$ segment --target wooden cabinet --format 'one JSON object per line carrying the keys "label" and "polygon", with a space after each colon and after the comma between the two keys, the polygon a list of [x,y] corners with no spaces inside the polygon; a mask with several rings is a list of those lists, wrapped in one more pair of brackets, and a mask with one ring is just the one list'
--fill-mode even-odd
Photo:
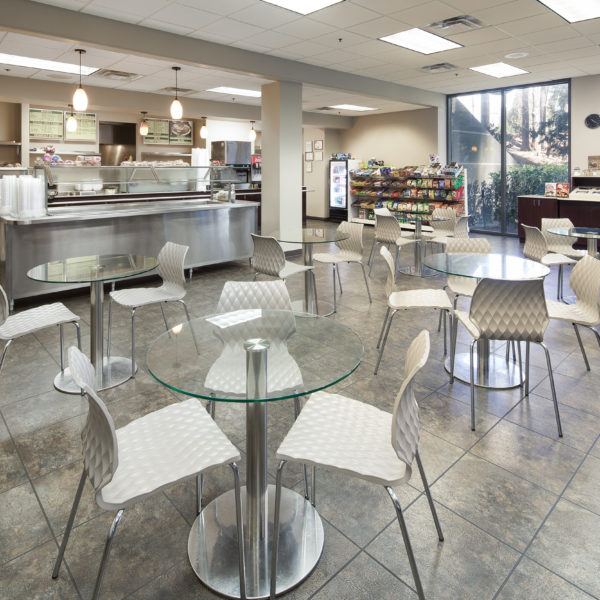
{"label": "wooden cabinet", "polygon": [[533,196],[518,196],[518,205],[519,239],[524,242],[524,231],[520,224],[537,227],[541,229],[541,218],[559,218],[558,202],[557,198],[553,197]]}
{"label": "wooden cabinet", "polygon": [[600,227],[600,203],[591,201],[581,201],[565,199],[559,200],[559,218],[569,218],[573,223],[575,227]]}

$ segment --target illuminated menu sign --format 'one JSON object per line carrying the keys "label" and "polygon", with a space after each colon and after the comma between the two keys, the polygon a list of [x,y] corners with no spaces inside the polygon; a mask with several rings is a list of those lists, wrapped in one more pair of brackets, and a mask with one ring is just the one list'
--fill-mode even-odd
{"label": "illuminated menu sign", "polygon": [[[65,141],[88,141],[95,142],[97,138],[96,133],[96,114],[90,113],[74,112],[73,115],[77,122],[77,127],[74,132],[70,132],[65,129]],[[64,115],[65,121],[70,116],[71,112],[66,112]]]}
{"label": "illuminated menu sign", "polygon": [[148,134],[143,138],[145,144],[152,144],[169,145],[169,120],[165,119],[146,119],[148,126]]}
{"label": "illuminated menu sign", "polygon": [[60,110],[53,110],[34,108],[29,108],[29,137],[32,139],[62,141],[64,137],[63,128],[64,113]]}

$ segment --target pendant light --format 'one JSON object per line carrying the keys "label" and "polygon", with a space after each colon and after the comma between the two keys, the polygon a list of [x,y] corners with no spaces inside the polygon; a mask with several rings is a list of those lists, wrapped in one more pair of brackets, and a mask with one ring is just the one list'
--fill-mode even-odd
{"label": "pendant light", "polygon": [[252,125],[251,131],[249,133],[249,140],[250,142],[254,142],[255,141],[257,136],[255,131],[254,126],[255,121],[250,121]]}
{"label": "pendant light", "polygon": [[208,131],[206,123],[206,117],[202,117],[203,123],[203,124],[200,129],[200,135],[201,139],[207,139]]}
{"label": "pendant light", "polygon": [[76,111],[86,111],[88,104],[88,99],[87,95],[85,91],[82,87],[82,82],[81,80],[82,76],[81,72],[82,60],[82,54],[86,54],[86,50],[82,49],[74,49],[79,55],[79,86],[76,90],[73,96],[73,106]]}
{"label": "pendant light", "polygon": [[175,72],[176,85],[175,86],[175,97],[171,104],[170,108],[170,112],[172,119],[177,120],[181,119],[183,115],[183,108],[181,103],[178,98],[178,92],[177,73],[182,69],[178,66],[173,66],[172,68]]}
{"label": "pendant light", "polygon": [[147,134],[148,136],[149,129],[148,122],[147,124],[146,117],[147,111],[141,111],[142,116],[142,120],[140,124],[139,130],[139,134],[144,138]]}
{"label": "pendant light", "polygon": [[66,121],[66,128],[67,132],[74,133],[77,129],[77,121],[73,113],[73,106],[74,105],[70,104],[68,105],[71,110],[70,114]]}

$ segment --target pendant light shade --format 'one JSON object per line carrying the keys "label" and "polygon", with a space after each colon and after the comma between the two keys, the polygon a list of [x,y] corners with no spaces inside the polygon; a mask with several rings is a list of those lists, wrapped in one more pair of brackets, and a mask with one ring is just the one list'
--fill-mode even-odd
{"label": "pendant light shade", "polygon": [[255,121],[251,121],[252,127],[250,132],[249,133],[249,140],[250,142],[254,142],[255,141],[257,136],[255,131],[254,126]]}
{"label": "pendant light shade", "polygon": [[200,129],[200,135],[201,139],[207,139],[208,131],[206,123],[206,117],[202,117],[203,123],[203,124]]}
{"label": "pendant light shade", "polygon": [[177,120],[181,119],[183,115],[183,108],[181,103],[178,98],[178,80],[177,75],[181,68],[177,66],[173,66],[172,68],[175,72],[175,97],[171,104],[170,110],[170,114],[173,120]]}
{"label": "pendant light shade", "polygon": [[140,124],[139,131],[139,132],[141,136],[145,136],[148,134],[149,130],[148,123],[147,124],[146,117],[147,111],[141,111],[142,116],[142,120]]}
{"label": "pendant light shade", "polygon": [[82,78],[81,69],[82,54],[86,54],[86,51],[82,49],[74,49],[79,55],[79,86],[76,90],[73,96],[73,107],[75,111],[85,111],[88,106],[88,98],[86,93],[82,86],[81,76]]}
{"label": "pendant light shade", "polygon": [[77,121],[74,115],[73,114],[73,105],[69,103],[69,108],[71,109],[71,113],[67,119],[66,122],[66,128],[67,132],[74,133],[77,129]]}

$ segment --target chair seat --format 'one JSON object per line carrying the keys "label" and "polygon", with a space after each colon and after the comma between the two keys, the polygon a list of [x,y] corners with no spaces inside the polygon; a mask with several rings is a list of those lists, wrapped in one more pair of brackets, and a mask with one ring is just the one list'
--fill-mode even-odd
{"label": "chair seat", "polygon": [[438,289],[415,289],[393,292],[389,295],[388,302],[388,306],[393,309],[428,308],[435,308],[445,310],[452,310],[452,305],[445,291]]}
{"label": "chair seat", "polygon": [[550,318],[590,326],[594,326],[598,324],[598,311],[581,305],[581,303],[571,304],[566,304],[562,302],[546,300],[548,312]]}
{"label": "chair seat", "polygon": [[319,262],[330,264],[336,264],[344,262],[362,262],[362,253],[354,252],[347,250],[342,250],[337,253],[318,253],[313,256],[313,260]]}
{"label": "chair seat", "polygon": [[22,311],[14,315],[9,315],[5,321],[0,327],[0,339],[6,340],[13,339],[26,335],[51,326],[66,323],[77,322],[81,319],[61,303],[54,303]]}
{"label": "chair seat", "polygon": [[579,250],[563,246],[565,245],[558,246],[553,248],[551,244],[548,244],[548,253],[558,253],[573,259],[578,260],[587,254],[587,250]]}
{"label": "chair seat", "polygon": [[320,466],[351,475],[380,485],[393,486],[410,480],[411,471],[397,456],[391,443],[392,415],[375,407],[341,395],[324,392],[319,392],[312,395],[277,451],[277,459],[299,462],[311,465]]}
{"label": "chair seat", "polygon": [[[400,223],[401,229],[411,231],[415,231],[416,228],[415,224],[409,223]],[[422,233],[425,232],[432,232],[434,231],[433,227],[426,225],[422,225],[421,228]]]}
{"label": "chair seat", "polygon": [[422,238],[431,241],[435,241],[436,243],[440,243],[439,240],[443,238],[454,237],[453,232],[443,231],[435,231],[435,230],[431,232],[427,231],[422,231]]}
{"label": "chair seat", "polygon": [[564,264],[576,264],[577,260],[568,257],[562,254],[552,253],[548,253],[541,258],[541,263],[547,266],[552,266]]}
{"label": "chair seat", "polygon": [[409,237],[402,237],[397,238],[395,241],[396,246],[401,247],[413,244],[417,241],[415,239],[413,236]]}
{"label": "chair seat", "polygon": [[480,335],[479,329],[477,327],[469,318],[469,313],[465,311],[455,310],[454,313],[454,317],[458,319],[465,327],[469,333],[475,340],[479,339]]}
{"label": "chair seat", "polygon": [[138,419],[116,431],[119,450],[119,462],[112,479],[97,495],[97,504],[108,510],[124,508],[170,485],[210,468],[231,463],[240,459],[239,451],[225,436],[198,400],[190,399],[173,404]]}
{"label": "chair seat", "polygon": [[133,308],[161,302],[178,301],[185,297],[185,289],[173,286],[161,286],[152,288],[134,288],[112,291],[110,294],[111,298],[120,305]]}
{"label": "chair seat", "polygon": [[285,265],[281,270],[278,275],[281,279],[285,279],[290,276],[299,273],[307,271],[314,268],[311,266],[300,265],[286,260]]}
{"label": "chair seat", "polygon": [[449,275],[447,278],[447,287],[453,294],[468,297],[472,297],[478,283],[478,279],[467,277]]}

